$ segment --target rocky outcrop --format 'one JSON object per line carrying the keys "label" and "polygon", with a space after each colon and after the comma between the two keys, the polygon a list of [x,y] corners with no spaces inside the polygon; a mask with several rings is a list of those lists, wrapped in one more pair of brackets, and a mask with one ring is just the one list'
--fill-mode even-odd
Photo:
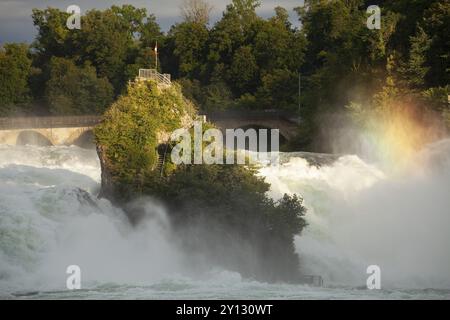
{"label": "rocky outcrop", "polygon": [[190,128],[197,113],[192,103],[183,97],[180,86],[174,84],[164,89],[159,88],[156,83],[149,81],[141,82],[130,82],[126,94],[120,97],[106,112],[100,125],[96,127],[94,131],[98,154],[100,161],[102,173],[102,179],[100,197],[106,198],[115,203],[129,200],[142,193],[144,182],[150,180],[154,177],[160,177],[161,166],[158,146],[162,144],[167,145],[170,141],[171,132],[180,128]]}
{"label": "rocky outcrop", "polygon": [[109,200],[114,203],[115,195],[116,194],[114,185],[112,175],[108,168],[109,168],[108,162],[106,154],[106,147],[101,145],[97,145],[97,153],[100,161],[101,169],[101,188],[100,192],[98,196],[100,198],[105,198]]}

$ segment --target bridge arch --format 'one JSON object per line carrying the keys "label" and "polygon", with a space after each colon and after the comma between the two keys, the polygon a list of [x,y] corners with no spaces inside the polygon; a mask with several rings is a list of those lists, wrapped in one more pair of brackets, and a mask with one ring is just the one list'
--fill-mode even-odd
{"label": "bridge arch", "polygon": [[[249,129],[255,129],[258,135],[259,130],[264,129],[268,130],[267,131],[267,141],[268,149],[270,149],[266,151],[272,151],[270,150],[271,142],[271,133],[270,135],[271,130],[279,129],[279,146],[286,144],[288,140],[280,129],[275,127],[271,127],[260,123],[260,124],[249,123],[247,124],[241,125],[240,127],[236,128],[230,128],[233,129],[241,129],[245,131]],[[246,142],[246,148],[248,148],[248,142]],[[258,136],[258,146],[259,144],[259,134]]]}
{"label": "bridge arch", "polygon": [[34,130],[24,130],[17,134],[16,145],[28,145],[47,146],[52,146],[53,144],[51,140],[45,135],[38,131]]}
{"label": "bridge arch", "polygon": [[79,136],[75,139],[73,140],[72,145],[74,145],[82,148],[89,149],[95,148],[95,144],[94,139],[95,141],[94,133],[93,129],[88,129],[79,134]]}
{"label": "bridge arch", "polygon": [[101,117],[97,116],[69,116],[65,117],[36,117],[14,118],[0,118],[0,144],[8,144],[12,145],[19,144],[63,145],[74,145],[88,146],[93,139],[92,129],[101,122]]}
{"label": "bridge arch", "polygon": [[227,129],[248,128],[257,128],[278,129],[280,134],[280,142],[286,142],[294,138],[298,132],[299,120],[296,115],[278,110],[262,110],[258,111],[244,110],[234,110],[232,111],[211,112],[206,115],[207,120],[213,123],[223,131]]}

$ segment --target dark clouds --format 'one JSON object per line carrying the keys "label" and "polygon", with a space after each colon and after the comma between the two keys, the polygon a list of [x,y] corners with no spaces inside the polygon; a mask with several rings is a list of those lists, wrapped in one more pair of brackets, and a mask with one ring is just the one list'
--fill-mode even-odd
{"label": "dark clouds", "polygon": [[[31,19],[31,13],[33,8],[57,7],[64,11],[70,5],[74,4],[79,5],[83,12],[93,8],[104,9],[112,5],[131,4],[137,7],[143,7],[147,8],[148,12],[155,14],[163,30],[167,31],[172,24],[180,20],[179,13],[179,7],[182,0],[124,0],[126,1],[114,0],[92,1],[86,0],[52,0],[48,1],[38,0],[0,0],[0,43],[9,42],[30,42],[34,39],[36,32]],[[304,0],[262,0],[258,13],[263,16],[267,17],[273,14],[273,9],[277,6],[282,6],[289,10],[302,4]],[[226,6],[232,0],[208,0],[214,7],[212,18],[213,21],[219,19]],[[292,20],[295,21],[295,15],[292,13]]]}

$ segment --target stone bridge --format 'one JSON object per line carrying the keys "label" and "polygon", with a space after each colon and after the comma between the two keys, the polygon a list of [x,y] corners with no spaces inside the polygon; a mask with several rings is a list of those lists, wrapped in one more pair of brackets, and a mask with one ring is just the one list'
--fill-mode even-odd
{"label": "stone bridge", "polygon": [[[0,144],[19,145],[31,144],[46,145],[66,145],[93,146],[93,138],[92,129],[101,122],[101,116],[63,116],[61,117],[34,117],[12,118],[0,118]],[[214,112],[206,114],[207,120],[216,124],[221,130],[243,128],[241,129],[256,128],[279,129],[281,139],[290,140],[295,136],[298,130],[299,120],[293,115],[285,112],[273,110],[251,111],[246,111],[234,111]]]}
{"label": "stone bridge", "polygon": [[249,128],[260,129],[279,129],[280,137],[288,141],[294,138],[298,132],[300,120],[295,114],[283,111],[275,110],[262,110],[258,111],[236,110],[231,111],[213,112],[206,114],[207,120],[217,125],[222,131],[226,129],[234,129],[241,128],[245,130]]}
{"label": "stone bridge", "polygon": [[31,144],[46,145],[71,145],[88,146],[93,144],[93,135],[92,130],[94,126],[100,123],[101,118],[97,116],[64,116],[62,117],[34,117],[12,118],[0,118],[0,144],[19,145]]}

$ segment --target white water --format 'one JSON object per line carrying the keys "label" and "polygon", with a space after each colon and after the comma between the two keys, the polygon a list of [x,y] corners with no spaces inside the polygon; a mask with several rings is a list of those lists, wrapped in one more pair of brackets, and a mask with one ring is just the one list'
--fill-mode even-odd
{"label": "white water", "polygon": [[279,169],[265,168],[261,173],[272,186],[272,197],[279,197],[283,193],[297,193],[304,196],[305,204],[309,208],[308,217],[310,225],[302,236],[297,238],[296,243],[302,258],[303,266],[309,273],[322,274],[330,285],[364,285],[366,277],[365,271],[368,265],[377,265],[381,268],[383,286],[390,288],[450,288],[450,251],[448,247],[450,243],[450,139],[434,145],[418,154],[414,164],[404,170],[387,175],[376,167],[366,163],[356,156],[343,156],[331,165],[318,168],[310,165],[303,158],[293,157]]}
{"label": "white water", "polygon": [[[328,160],[319,168],[308,164],[306,158],[317,158],[320,162],[328,156],[300,154],[290,154],[287,161],[278,169],[270,167],[261,169],[261,173],[272,186],[271,195],[276,198],[285,193],[298,193],[305,197],[309,226],[304,234],[295,240],[303,268],[307,274],[323,275],[326,287],[322,288],[283,284],[268,284],[242,279],[239,274],[213,268],[200,276],[171,239],[172,234],[163,209],[150,199],[144,199],[135,205],[146,207],[148,219],[136,229],[129,225],[122,211],[111,206],[108,201],[96,199],[100,180],[99,164],[95,152],[72,147],[0,146],[0,297],[9,298],[247,298],[265,299],[392,298],[450,298],[450,186],[450,140],[429,147],[416,157],[421,170],[406,170],[400,173],[388,174],[354,156],[343,156],[334,161]],[[365,288],[365,269],[370,263],[381,266],[383,290],[370,291]],[[66,267],[73,264],[81,266],[83,291],[69,291],[65,289]]]}

